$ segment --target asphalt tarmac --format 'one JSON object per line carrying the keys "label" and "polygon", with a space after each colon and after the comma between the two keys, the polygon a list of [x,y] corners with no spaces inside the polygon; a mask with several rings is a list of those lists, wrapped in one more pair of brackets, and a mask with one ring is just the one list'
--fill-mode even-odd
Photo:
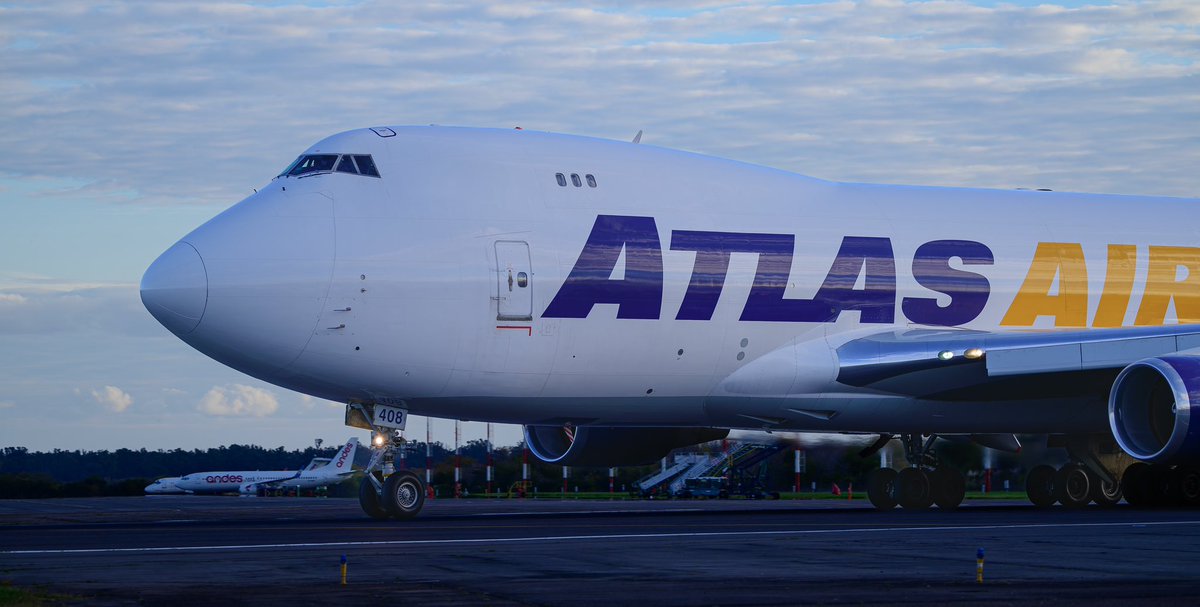
{"label": "asphalt tarmac", "polygon": [[[747,501],[433,500],[418,519],[404,523],[375,521],[362,516],[354,499],[153,496],[142,498],[0,500],[0,581],[88,605],[280,604],[497,605],[630,605],[960,604],[985,605],[1032,604],[1124,605],[1133,604],[1200,604],[1200,512],[1187,510],[1136,510],[1128,507],[1041,510],[1016,502],[971,502],[955,512],[876,512],[863,501]],[[977,583],[977,549],[985,549],[984,583]],[[340,585],[341,555],[347,556],[348,585]]]}

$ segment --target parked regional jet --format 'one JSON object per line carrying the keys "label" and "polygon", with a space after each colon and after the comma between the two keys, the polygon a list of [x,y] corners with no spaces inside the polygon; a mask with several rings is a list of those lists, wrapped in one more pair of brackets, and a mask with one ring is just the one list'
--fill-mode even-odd
{"label": "parked regional jet", "polygon": [[165,477],[156,480],[152,483],[144,488],[145,493],[150,494],[184,494],[188,492],[180,488],[176,484],[180,479],[180,477]]}
{"label": "parked regional jet", "polygon": [[729,429],[877,434],[874,451],[898,438],[910,464],[902,470],[879,469],[870,478],[869,496],[877,508],[956,508],[964,494],[963,475],[939,464],[933,444],[938,437],[969,438],[987,447],[1017,450],[1019,433],[1045,434],[1071,456],[1065,467],[1037,466],[1027,478],[1028,496],[1036,504],[1137,503],[1200,502],[1200,424],[1190,424],[1190,400],[1200,381],[1200,200],[835,183],[772,169],[646,145],[530,131],[431,127],[379,127],[334,134],[311,147],[269,184],[187,235],[151,265],[140,284],[144,305],[184,342],[232,368],[286,388],[347,404],[346,422],[386,437],[373,455],[359,501],[370,516],[408,518],[421,510],[422,480],[390,465],[405,414],[524,424],[528,446],[543,461],[567,465],[625,465],[655,460],[675,448],[725,436]]}
{"label": "parked regional jet", "polygon": [[356,472],[353,467],[354,459],[359,444],[357,438],[351,438],[331,461],[319,467],[311,467],[298,471],[223,471],[194,473],[183,476],[175,484],[182,490],[194,493],[227,493],[256,494],[261,489],[276,488],[299,489],[311,489],[321,486],[335,485],[349,479]]}

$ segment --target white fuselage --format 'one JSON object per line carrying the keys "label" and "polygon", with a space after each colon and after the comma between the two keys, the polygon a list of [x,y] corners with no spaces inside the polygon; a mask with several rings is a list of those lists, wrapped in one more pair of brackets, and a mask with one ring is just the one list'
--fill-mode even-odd
{"label": "white fuselage", "polygon": [[182,490],[197,493],[225,493],[238,492],[248,487],[253,489],[258,486],[294,489],[312,489],[342,482],[346,477],[331,474],[321,471],[305,471],[297,473],[296,471],[215,471],[189,474],[181,478],[176,484]]}
{"label": "white fuselage", "polygon": [[297,473],[293,471],[214,471],[194,473],[185,475],[176,483],[179,488],[192,493],[235,493],[240,491],[243,486],[279,481],[295,477]]}
{"label": "white fuselage", "polygon": [[261,488],[313,489],[318,487],[333,485],[349,479],[353,475],[355,456],[358,445],[357,439],[353,438],[332,457],[317,468],[312,463],[302,471],[217,471],[192,473],[175,480],[175,486],[182,490],[195,493],[226,493],[233,492],[252,493]]}
{"label": "white fuselage", "polygon": [[[524,131],[424,127],[395,129],[390,137],[365,129],[327,137],[305,154],[370,154],[381,177],[328,172],[281,177],[183,238],[148,271],[142,289],[148,308],[185,342],[219,361],[268,382],[333,401],[402,404],[417,415],[528,424],[757,427],[767,418],[778,429],[856,432],[1093,432],[1107,428],[1103,401],[1092,398],[972,402],[905,398],[839,383],[836,348],[856,336],[898,328],[944,326],[993,331],[1200,322],[1200,252],[1196,246],[1197,200],[1102,195],[846,184],[650,146]],[[1196,279],[1161,276],[1164,263],[1186,266],[1197,259]]]}

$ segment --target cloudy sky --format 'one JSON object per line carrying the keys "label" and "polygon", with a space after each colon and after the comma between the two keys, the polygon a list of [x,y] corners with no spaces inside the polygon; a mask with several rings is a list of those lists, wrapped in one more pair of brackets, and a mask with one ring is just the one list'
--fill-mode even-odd
{"label": "cloudy sky", "polygon": [[[263,2],[0,1],[0,211],[0,445],[34,448],[205,447],[237,442],[302,448],[317,437],[339,442],[351,433],[341,425],[341,406],[300,396],[241,375],[191,350],[156,324],[140,305],[136,287],[147,264],[184,233],[269,180],[308,145],[333,132],[373,125],[416,124],[521,127],[622,139],[645,129],[644,142],[743,160],[835,180],[1194,196],[1200,192],[1200,5],[1191,0],[900,1],[482,2]],[[452,422],[435,420],[435,441],[452,442]],[[519,433],[511,425],[497,430],[498,443],[514,443]],[[483,436],[483,424],[466,424],[465,439]]]}

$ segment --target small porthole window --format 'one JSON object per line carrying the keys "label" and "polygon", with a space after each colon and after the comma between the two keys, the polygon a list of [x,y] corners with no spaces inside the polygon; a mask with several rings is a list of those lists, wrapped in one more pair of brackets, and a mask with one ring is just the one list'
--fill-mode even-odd
{"label": "small porthole window", "polygon": [[571,181],[575,187],[582,187],[582,182],[578,174],[571,174]]}
{"label": "small porthole window", "polygon": [[518,287],[525,288],[528,284],[528,277],[527,273],[522,271],[517,273],[517,283]]}
{"label": "small porthole window", "polygon": [[588,174],[585,176],[588,186],[593,188],[597,187],[597,183],[595,178],[592,174]]}
{"label": "small porthole window", "polygon": [[564,174],[560,173],[556,173],[556,178],[557,184],[561,187],[565,187],[567,184],[566,179]]}

